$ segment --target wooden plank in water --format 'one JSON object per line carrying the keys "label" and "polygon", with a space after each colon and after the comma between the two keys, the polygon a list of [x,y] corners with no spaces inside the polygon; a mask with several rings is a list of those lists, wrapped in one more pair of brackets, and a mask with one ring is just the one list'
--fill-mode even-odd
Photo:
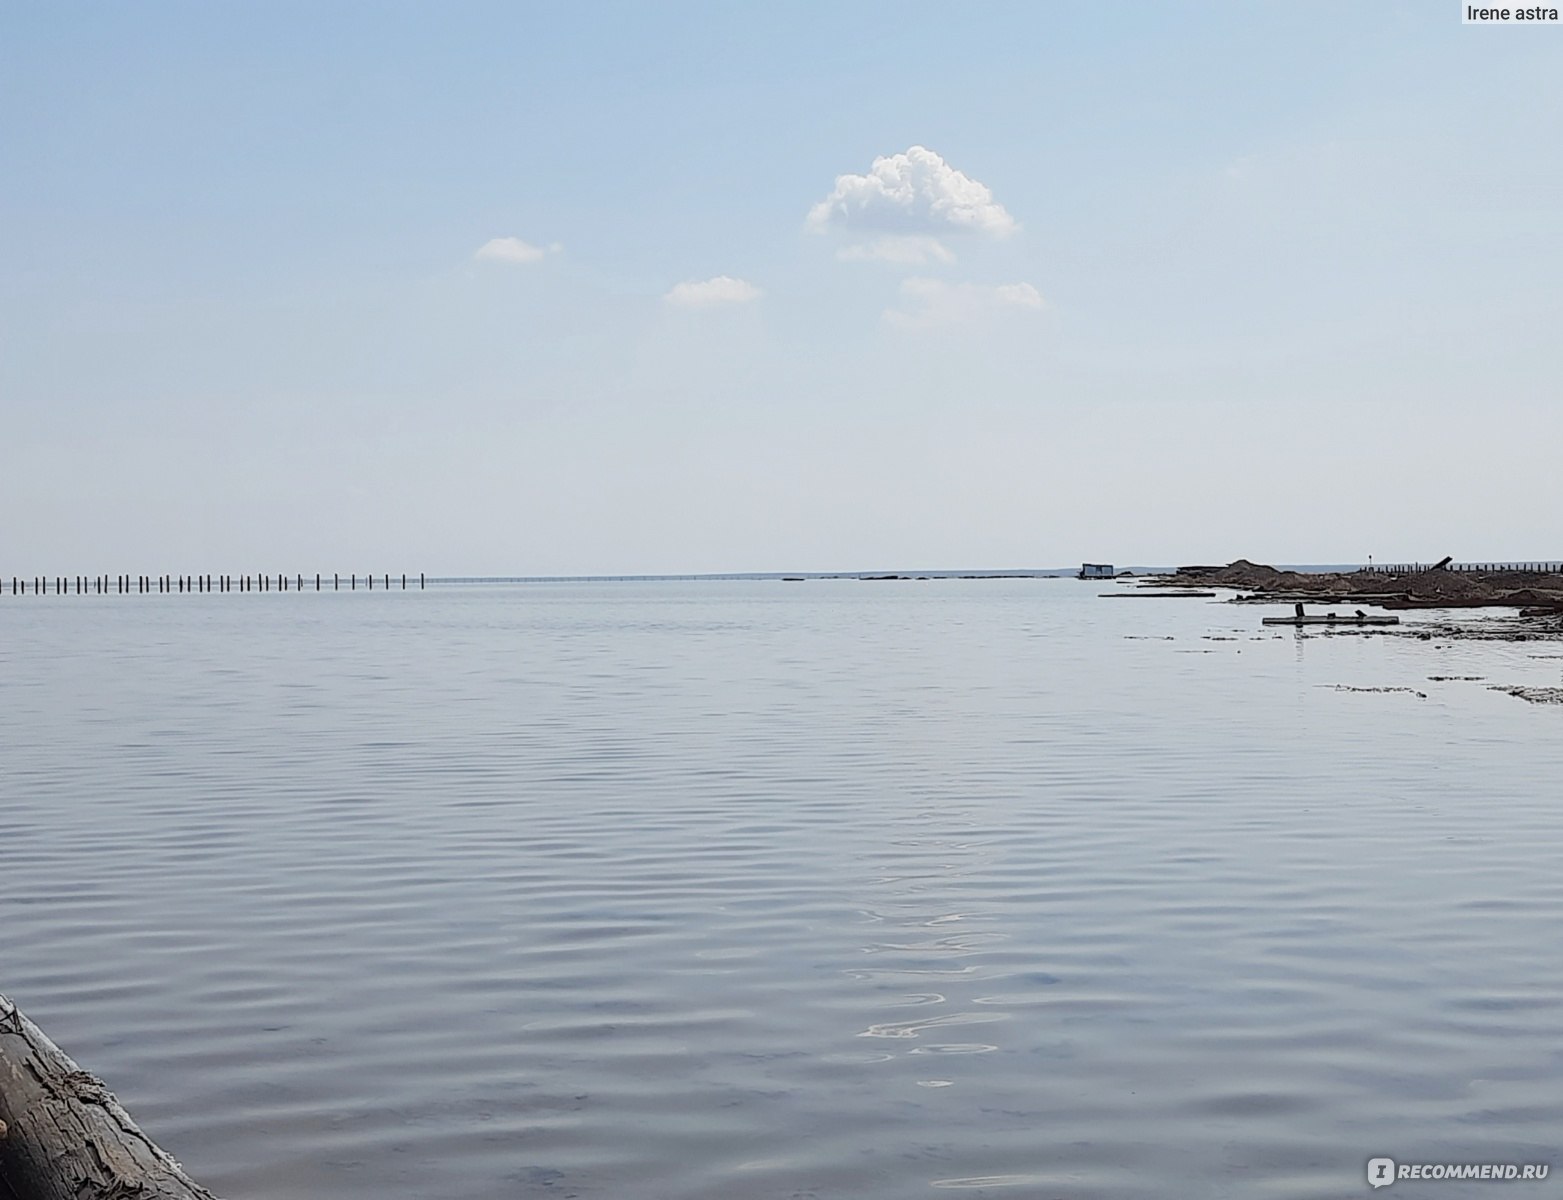
{"label": "wooden plank in water", "polygon": [[1134,591],[1107,593],[1100,593],[1098,598],[1214,598],[1218,593],[1211,591],[1194,591],[1181,589],[1174,591]]}
{"label": "wooden plank in water", "polygon": [[1396,625],[1400,624],[1398,616],[1385,615],[1349,614],[1345,615],[1325,614],[1279,617],[1264,617],[1261,624],[1272,626],[1336,625]]}

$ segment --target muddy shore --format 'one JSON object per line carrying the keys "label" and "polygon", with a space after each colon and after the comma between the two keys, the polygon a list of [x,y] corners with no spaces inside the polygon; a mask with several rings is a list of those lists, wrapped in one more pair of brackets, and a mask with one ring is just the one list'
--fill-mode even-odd
{"label": "muddy shore", "polygon": [[1179,567],[1175,574],[1145,579],[1145,585],[1194,589],[1222,588],[1238,590],[1234,603],[1315,605],[1396,610],[1487,610],[1477,622],[1451,612],[1449,616],[1405,627],[1318,630],[1332,636],[1400,636],[1445,640],[1563,641],[1563,573],[1548,571],[1450,569],[1442,566],[1412,572],[1368,571],[1313,573],[1287,571],[1241,559],[1222,566]]}
{"label": "muddy shore", "polygon": [[1563,614],[1563,573],[1538,570],[1502,570],[1480,571],[1442,566],[1413,572],[1361,571],[1334,573],[1306,573],[1281,570],[1241,558],[1222,567],[1180,567],[1174,575],[1159,577],[1158,585],[1239,589],[1238,602],[1352,604],[1390,609],[1510,608],[1539,617]]}

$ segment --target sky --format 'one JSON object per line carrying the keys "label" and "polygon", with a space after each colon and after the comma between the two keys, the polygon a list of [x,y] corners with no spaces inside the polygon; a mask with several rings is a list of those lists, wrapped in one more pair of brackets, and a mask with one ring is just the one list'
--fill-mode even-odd
{"label": "sky", "polygon": [[1061,4],[269,3],[0,3],[0,575],[366,571],[525,575],[1061,566],[1076,563],[1325,562],[1563,557],[1563,27],[1465,26],[1453,0]]}

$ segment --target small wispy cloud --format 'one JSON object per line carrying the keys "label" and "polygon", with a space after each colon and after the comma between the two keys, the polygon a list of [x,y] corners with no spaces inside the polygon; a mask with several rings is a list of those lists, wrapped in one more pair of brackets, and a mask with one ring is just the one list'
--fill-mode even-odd
{"label": "small wispy cloud", "polygon": [[902,234],[933,234],[961,231],[1004,237],[1018,228],[1014,219],[994,197],[990,188],[950,166],[938,153],[916,144],[903,153],[875,158],[867,174],[844,174],[837,177],[833,191],[809,211],[805,226],[819,233],[829,229],[873,229]]}
{"label": "small wispy cloud", "polygon": [[723,275],[702,281],[687,281],[677,284],[664,295],[664,302],[681,307],[708,307],[744,303],[756,300],[764,293],[750,282]]}
{"label": "small wispy cloud", "polygon": [[914,277],[904,281],[901,286],[902,307],[885,310],[885,323],[904,329],[924,329],[945,325],[972,323],[989,320],[1008,312],[1041,311],[1046,305],[1035,286],[1025,282],[996,286],[949,282],[923,277]]}
{"label": "small wispy cloud", "polygon": [[1024,308],[1040,309],[1044,307],[1044,301],[1037,289],[1031,284],[1022,282],[1008,285],[999,285],[993,289],[995,297],[1001,304]]}
{"label": "small wispy cloud", "polygon": [[868,242],[851,244],[838,249],[836,256],[840,261],[875,261],[904,266],[920,266],[932,263],[949,264],[956,261],[956,256],[937,238],[925,235],[882,236]]}
{"label": "small wispy cloud", "polygon": [[477,261],[488,261],[515,265],[532,263],[540,260],[550,253],[557,253],[563,248],[556,243],[546,247],[536,246],[517,237],[500,237],[489,240],[474,253],[473,258]]}

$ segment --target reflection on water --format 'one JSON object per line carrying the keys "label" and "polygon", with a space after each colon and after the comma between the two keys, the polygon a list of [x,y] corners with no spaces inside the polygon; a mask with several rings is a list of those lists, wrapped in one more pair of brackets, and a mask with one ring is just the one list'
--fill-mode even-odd
{"label": "reflection on water", "polygon": [[[4,986],[204,1181],[231,1197],[904,1197],[935,1189],[1023,1197],[1308,1197],[1357,1194],[1367,1158],[1550,1162],[1562,1113],[1563,967],[1552,948],[1563,907],[1559,711],[1486,691],[1487,683],[1556,685],[1558,668],[1533,646],[1262,634],[1256,611],[1215,604],[1101,606],[1071,581],[534,585],[384,594],[78,598],[2,608]],[[1453,1200],[1483,1186],[1440,1182],[1427,1192]],[[1404,686],[1428,695],[1339,691]]]}

